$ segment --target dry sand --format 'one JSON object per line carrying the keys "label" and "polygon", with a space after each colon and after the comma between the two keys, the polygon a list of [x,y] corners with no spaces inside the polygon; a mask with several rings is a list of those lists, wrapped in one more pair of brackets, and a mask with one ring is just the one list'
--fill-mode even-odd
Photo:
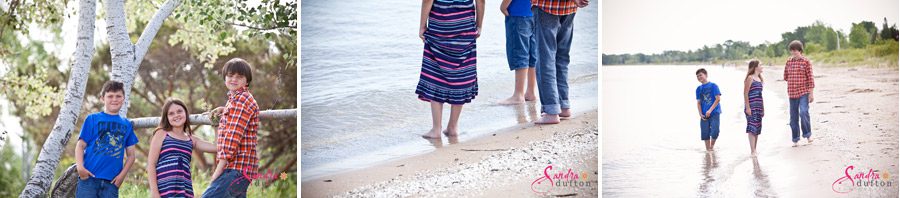
{"label": "dry sand", "polygon": [[[786,171],[795,173],[796,178],[776,178],[797,185],[781,186],[779,196],[792,197],[822,197],[851,196],[898,197],[898,191],[898,165],[898,69],[891,68],[844,67],[813,66],[816,86],[813,93],[814,103],[810,104],[811,122],[814,142],[808,145],[805,139],[801,139],[801,147],[795,148],[797,152],[781,152],[769,160],[791,160],[795,166],[788,166]],[[886,170],[894,186],[869,189],[858,188],[848,194],[839,194],[832,191],[832,184],[844,174],[845,168],[850,165],[855,166],[854,173],[869,169],[880,170],[882,175]],[[783,80],[783,65],[766,67],[765,78],[778,80],[773,82],[769,79],[766,89],[778,90],[779,95],[786,98],[786,84]],[[785,124],[788,131],[787,121],[771,124]],[[784,145],[789,145],[790,141],[786,139]]]}

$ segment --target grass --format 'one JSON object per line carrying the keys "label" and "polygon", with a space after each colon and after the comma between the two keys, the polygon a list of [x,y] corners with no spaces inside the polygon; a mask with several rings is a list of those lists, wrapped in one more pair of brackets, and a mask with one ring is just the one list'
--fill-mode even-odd
{"label": "grass", "polygon": [[[248,189],[247,197],[281,198],[288,197],[296,197],[297,178],[295,173],[285,173],[285,178],[281,179],[279,174],[275,174],[279,178],[267,187],[265,185],[262,181],[255,180]],[[133,178],[127,181],[119,191],[120,197],[150,197],[150,194],[147,179],[141,176],[134,176]],[[211,173],[193,168],[192,173],[192,178],[195,197],[200,197],[210,183]]]}

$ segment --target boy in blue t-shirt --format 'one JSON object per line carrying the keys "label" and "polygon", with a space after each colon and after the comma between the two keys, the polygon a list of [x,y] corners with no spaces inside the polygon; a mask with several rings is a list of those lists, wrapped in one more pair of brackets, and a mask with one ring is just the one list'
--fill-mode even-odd
{"label": "boy in blue t-shirt", "polygon": [[514,92],[511,97],[498,102],[505,105],[521,104],[527,101],[534,101],[536,98],[535,94],[536,78],[536,39],[534,33],[534,18],[531,9],[531,1],[527,0],[505,0],[501,2],[500,11],[505,15],[506,49],[507,61],[511,71],[515,71],[515,87]]}
{"label": "boy in blue t-shirt", "polygon": [[[85,119],[81,129],[75,151],[76,165],[79,178],[76,190],[76,197],[118,197],[118,190],[135,160],[133,146],[139,142],[134,132],[132,125],[129,120],[118,115],[117,114],[124,102],[124,83],[113,81],[109,81],[104,84],[101,93],[101,100],[104,105],[104,111],[88,115]],[[123,157],[126,159],[123,168]]]}
{"label": "boy in blue t-shirt", "polygon": [[701,140],[703,140],[708,152],[712,152],[716,140],[719,134],[719,114],[722,112],[719,104],[721,94],[717,84],[707,81],[707,71],[702,68],[695,72],[697,79],[702,84],[698,86],[695,92],[697,101],[697,106],[701,119],[700,126],[701,124]]}

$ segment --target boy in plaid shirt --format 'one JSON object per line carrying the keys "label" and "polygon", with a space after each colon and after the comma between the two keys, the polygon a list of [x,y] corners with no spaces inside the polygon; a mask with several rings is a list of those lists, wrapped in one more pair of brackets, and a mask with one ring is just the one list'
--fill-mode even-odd
{"label": "boy in plaid shirt", "polygon": [[218,125],[216,143],[217,153],[216,157],[217,161],[211,184],[203,194],[203,197],[245,197],[249,185],[256,174],[259,160],[257,154],[257,133],[259,125],[259,112],[257,104],[253,96],[248,89],[252,79],[251,66],[244,60],[237,57],[225,63],[222,73],[225,79],[225,84],[229,91],[226,106],[217,108],[213,112],[220,113],[221,117]]}
{"label": "boy in plaid shirt", "polygon": [[797,40],[793,40],[788,46],[792,56],[787,61],[784,70],[784,79],[787,83],[790,106],[790,125],[792,133],[792,139],[794,147],[798,146],[798,142],[800,139],[800,131],[802,130],[802,136],[808,140],[808,143],[812,143],[809,110],[809,103],[814,102],[813,92],[814,84],[814,80],[812,72],[812,66],[809,60],[802,55],[803,49],[803,43]]}

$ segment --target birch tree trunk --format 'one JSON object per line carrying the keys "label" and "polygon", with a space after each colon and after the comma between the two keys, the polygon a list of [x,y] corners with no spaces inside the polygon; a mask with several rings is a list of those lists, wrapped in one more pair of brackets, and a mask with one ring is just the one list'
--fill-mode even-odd
{"label": "birch tree trunk", "polygon": [[[52,180],[61,155],[70,138],[76,121],[80,112],[92,56],[94,52],[93,43],[93,35],[96,13],[96,0],[82,0],[79,5],[79,23],[78,38],[72,67],[63,105],[53,129],[43,147],[28,182],[19,197],[43,197],[50,186]],[[127,32],[125,17],[124,0],[106,0],[107,28],[113,66],[111,74],[113,80],[125,83],[125,103],[119,113],[122,117],[126,117],[129,101],[130,91],[135,78],[138,66],[163,22],[181,2],[181,0],[168,0],[156,13],[151,21],[147,24],[137,44],[132,44]]]}
{"label": "birch tree trunk", "polygon": [[94,36],[96,0],[82,0],[79,2],[78,19],[78,25],[76,45],[72,63],[70,66],[70,76],[66,86],[65,97],[54,126],[49,136],[42,147],[36,163],[32,171],[31,177],[20,195],[21,198],[40,197],[45,196],[47,190],[50,186],[57,166],[62,153],[70,138],[81,109],[86,87],[92,56],[94,53]]}
{"label": "birch tree trunk", "polygon": [[148,50],[153,39],[167,17],[181,4],[181,0],[168,0],[162,5],[151,20],[147,24],[136,44],[132,43],[127,31],[125,9],[125,0],[106,0],[105,9],[106,10],[107,34],[109,41],[112,65],[111,79],[124,83],[125,101],[118,114],[123,117],[127,117],[127,111],[130,104],[130,94],[139,66]]}

